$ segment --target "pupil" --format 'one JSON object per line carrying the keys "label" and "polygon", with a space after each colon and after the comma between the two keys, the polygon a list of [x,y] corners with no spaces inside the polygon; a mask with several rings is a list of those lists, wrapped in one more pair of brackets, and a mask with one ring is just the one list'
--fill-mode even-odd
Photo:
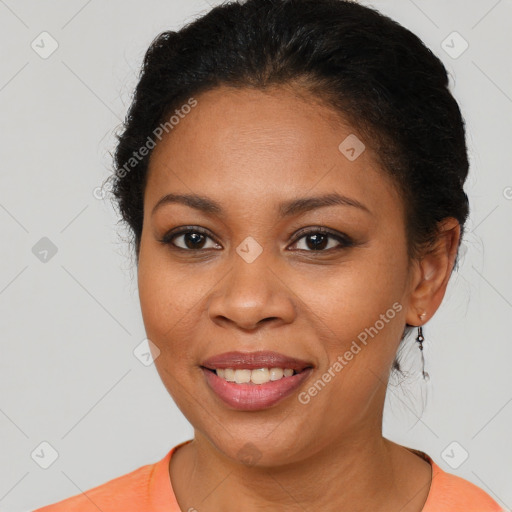
{"label": "pupil", "polygon": [[315,240],[312,246],[308,243],[308,248],[315,250],[321,249],[325,247],[326,246],[327,236],[323,234],[310,234],[312,235],[308,235],[307,240],[311,239]]}
{"label": "pupil", "polygon": [[[187,247],[193,249],[197,249],[197,245],[202,241],[201,239],[205,237],[201,234],[197,233],[186,233],[185,236],[185,243]],[[188,243],[191,242],[190,244]]]}

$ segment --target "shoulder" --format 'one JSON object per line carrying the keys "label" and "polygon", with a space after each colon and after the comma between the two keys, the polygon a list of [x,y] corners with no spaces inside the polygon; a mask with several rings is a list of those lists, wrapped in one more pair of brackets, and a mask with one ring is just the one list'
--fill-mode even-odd
{"label": "shoulder", "polygon": [[503,512],[503,508],[488,494],[482,489],[468,480],[453,474],[446,472],[439,467],[428,455],[421,451],[432,467],[432,481],[430,491],[422,512],[451,512],[455,510],[463,510],[466,512]]}
{"label": "shoulder", "polygon": [[72,496],[56,503],[48,505],[34,511],[35,512],[98,512],[98,510],[110,511],[117,510],[130,510],[127,506],[143,504],[148,485],[155,464],[143,466],[129,473],[115,478],[81,493]]}
{"label": "shoulder", "polygon": [[168,460],[179,445],[173,448],[160,461],[142,466],[128,473],[110,480],[104,483],[55,503],[37,509],[32,512],[99,512],[126,512],[146,510],[153,510],[153,506],[158,496],[167,491],[166,484],[170,485],[168,477]]}

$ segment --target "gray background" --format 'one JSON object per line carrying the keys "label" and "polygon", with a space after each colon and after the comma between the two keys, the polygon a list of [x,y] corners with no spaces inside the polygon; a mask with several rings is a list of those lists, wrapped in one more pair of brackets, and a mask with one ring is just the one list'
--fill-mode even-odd
{"label": "gray background", "polygon": [[[0,78],[1,144],[0,227],[2,231],[0,279],[0,437],[2,441],[0,473],[0,511],[23,512],[68,497],[162,458],[172,446],[192,436],[192,429],[164,389],[153,365],[145,366],[132,352],[145,338],[136,289],[136,270],[110,204],[93,193],[110,171],[115,130],[126,112],[144,51],[159,31],[178,27],[211,8],[205,0],[102,1],[98,0],[46,1],[0,0],[1,73]],[[419,35],[448,67],[453,90],[467,123],[471,171],[466,187],[472,207],[459,270],[454,273],[442,306],[425,328],[425,354],[431,382],[425,385],[418,376],[419,352],[410,337],[408,357],[411,378],[390,386],[385,410],[384,435],[404,445],[425,450],[444,469],[476,483],[509,510],[512,506],[512,409],[510,316],[512,312],[511,234],[512,204],[511,142],[512,138],[511,0],[366,1]],[[43,59],[41,52],[51,50],[52,40],[42,32],[46,30],[58,44],[57,51]],[[46,470],[52,450],[40,443],[48,442],[59,455]],[[469,45],[463,53],[463,40],[450,34],[456,30]]]}

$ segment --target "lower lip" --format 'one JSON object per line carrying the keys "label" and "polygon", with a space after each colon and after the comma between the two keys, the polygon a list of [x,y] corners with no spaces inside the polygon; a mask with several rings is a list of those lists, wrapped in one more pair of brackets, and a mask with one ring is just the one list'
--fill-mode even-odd
{"label": "lower lip", "polygon": [[252,384],[248,383],[240,384],[229,382],[222,378],[218,377],[216,373],[206,369],[202,368],[208,384],[217,395],[221,399],[228,405],[239,410],[261,410],[272,406],[292,394],[305,380],[310,375],[312,368],[306,369],[299,373],[289,377],[282,377],[281,379],[263,384]]}

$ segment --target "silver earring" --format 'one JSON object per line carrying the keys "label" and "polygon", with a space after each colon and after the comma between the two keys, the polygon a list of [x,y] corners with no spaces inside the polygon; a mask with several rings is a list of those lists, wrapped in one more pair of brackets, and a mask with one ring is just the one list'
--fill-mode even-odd
{"label": "silver earring", "polygon": [[[429,375],[425,370],[425,362],[423,350],[423,344],[424,338],[423,334],[422,325],[418,326],[418,333],[416,338],[416,342],[418,343],[421,354],[422,364],[422,372],[423,378],[426,382],[430,379]],[[424,312],[419,316],[423,319],[424,316],[426,316],[426,312]]]}

